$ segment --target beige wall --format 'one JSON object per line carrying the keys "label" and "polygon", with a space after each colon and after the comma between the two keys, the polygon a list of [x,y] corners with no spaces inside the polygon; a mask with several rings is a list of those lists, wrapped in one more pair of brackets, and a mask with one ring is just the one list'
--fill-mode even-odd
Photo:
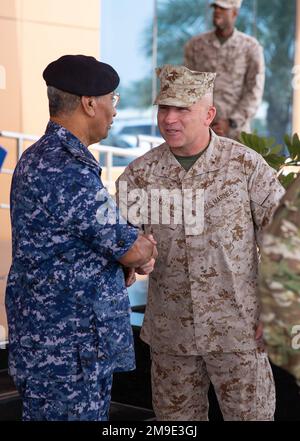
{"label": "beige wall", "polygon": [[[99,58],[100,44],[100,0],[0,0],[0,130],[19,132],[30,134],[39,135],[43,133],[48,120],[48,110],[45,84],[41,73],[48,63],[64,54],[83,54],[92,55]],[[5,319],[3,302],[7,275],[11,256],[9,210],[0,209],[0,341],[3,336],[3,326]],[[16,161],[16,143],[0,137],[0,144],[7,149],[9,153],[4,165],[5,168],[14,168]],[[9,190],[12,176],[0,174],[0,203],[9,203]]]}

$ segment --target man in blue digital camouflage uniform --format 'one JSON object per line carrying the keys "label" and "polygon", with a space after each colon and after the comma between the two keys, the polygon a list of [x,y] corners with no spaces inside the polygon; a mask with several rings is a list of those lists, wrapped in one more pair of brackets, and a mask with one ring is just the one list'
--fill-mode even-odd
{"label": "man in blue digital camouflage uniform", "polygon": [[132,370],[135,366],[132,334],[129,317],[130,310],[122,265],[130,269],[137,268],[147,273],[152,270],[157,252],[152,236],[138,236],[137,230],[122,220],[101,180],[101,167],[86,147],[106,137],[115,115],[116,97],[115,90],[119,83],[119,76],[112,67],[93,58],[81,55],[66,55],[51,63],[45,70],[43,75],[48,87],[50,118],[45,135],[35,144],[25,151],[15,170],[11,192],[11,212],[13,247],[13,258],[6,291],[6,305],[9,328],[9,368],[23,400],[23,420],[85,420],[96,421],[107,420],[113,372]]}

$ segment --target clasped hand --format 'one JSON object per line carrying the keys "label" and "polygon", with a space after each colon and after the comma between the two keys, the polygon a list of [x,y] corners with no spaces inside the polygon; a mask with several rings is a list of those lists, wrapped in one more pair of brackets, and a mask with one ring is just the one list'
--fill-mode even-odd
{"label": "clasped hand", "polygon": [[125,281],[126,287],[129,287],[135,283],[136,279],[136,273],[140,275],[149,275],[154,269],[155,264],[157,256],[158,256],[157,248],[156,247],[157,243],[154,238],[153,235],[149,234],[150,235],[143,235],[144,238],[150,241],[153,245],[153,249],[152,254],[149,261],[137,268],[126,268],[125,277]]}

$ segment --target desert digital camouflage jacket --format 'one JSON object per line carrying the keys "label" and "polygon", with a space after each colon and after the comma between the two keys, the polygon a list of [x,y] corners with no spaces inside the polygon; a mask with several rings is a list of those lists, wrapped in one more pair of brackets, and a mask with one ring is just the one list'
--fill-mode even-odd
{"label": "desert digital camouflage jacket", "polygon": [[274,220],[264,235],[260,273],[260,294],[262,305],[262,321],[264,325],[264,337],[269,355],[274,363],[286,369],[300,381],[300,175],[288,189],[279,207],[274,216]]}
{"label": "desert digital camouflage jacket", "polygon": [[194,37],[186,44],[184,52],[185,59],[184,62],[185,66],[193,70],[217,73],[214,91],[214,102],[217,109],[217,114],[216,119],[221,118],[235,120],[238,126],[237,129],[230,129],[229,138],[237,139],[241,131],[249,132],[251,119],[255,116],[262,99],[264,89],[265,69],[263,50],[257,40],[235,29],[234,34],[223,44],[221,44],[214,31],[207,32]]}
{"label": "desert digital camouflage jacket", "polygon": [[[144,198],[149,207],[136,210],[136,224],[144,224],[145,231],[153,234],[158,243],[158,256],[154,271],[150,275],[148,299],[141,336],[155,350],[172,354],[203,354],[216,351],[226,352],[250,350],[258,346],[254,337],[259,315],[259,304],[257,295],[258,261],[258,246],[262,227],[267,225],[284,191],[277,179],[275,171],[269,167],[262,157],[255,152],[227,138],[220,138],[211,131],[211,141],[209,146],[188,172],[181,167],[166,144],[152,150],[129,165],[119,179],[118,184],[121,210],[132,221],[135,207]],[[157,214],[169,206],[165,197],[158,197],[158,190],[178,191],[183,201],[189,207],[191,191],[193,203],[192,212],[184,213],[181,218],[178,214],[179,199],[177,195],[177,205],[171,200],[171,221],[164,224],[157,222]],[[148,198],[138,192],[141,188],[146,190]],[[126,209],[124,193],[128,190]],[[152,204],[152,219],[144,217],[151,212]],[[174,222],[175,212],[179,221]]]}
{"label": "desert digital camouflage jacket", "polygon": [[11,374],[17,381],[21,380],[73,382],[81,378],[92,381],[111,374],[114,370],[129,370],[134,368],[134,358],[132,334],[129,317],[130,309],[122,268],[117,259],[127,252],[137,237],[137,229],[121,223],[111,224],[105,221],[108,205],[115,205],[100,180],[101,169],[94,157],[80,141],[63,127],[50,121],[44,136],[35,144],[25,151],[16,168],[13,178],[11,193],[11,211],[13,250],[13,258],[6,291],[6,305],[9,329],[9,365]]}

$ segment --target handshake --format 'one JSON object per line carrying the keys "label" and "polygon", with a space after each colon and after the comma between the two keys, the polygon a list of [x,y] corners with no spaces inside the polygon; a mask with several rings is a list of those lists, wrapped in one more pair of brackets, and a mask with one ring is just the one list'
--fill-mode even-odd
{"label": "handshake", "polygon": [[158,255],[157,249],[156,247],[157,243],[152,235],[140,234],[138,238],[133,245],[129,250],[119,261],[123,266],[125,277],[126,286],[128,287],[132,285],[136,280],[135,273],[143,275],[147,275],[151,273],[154,269],[155,261]]}

